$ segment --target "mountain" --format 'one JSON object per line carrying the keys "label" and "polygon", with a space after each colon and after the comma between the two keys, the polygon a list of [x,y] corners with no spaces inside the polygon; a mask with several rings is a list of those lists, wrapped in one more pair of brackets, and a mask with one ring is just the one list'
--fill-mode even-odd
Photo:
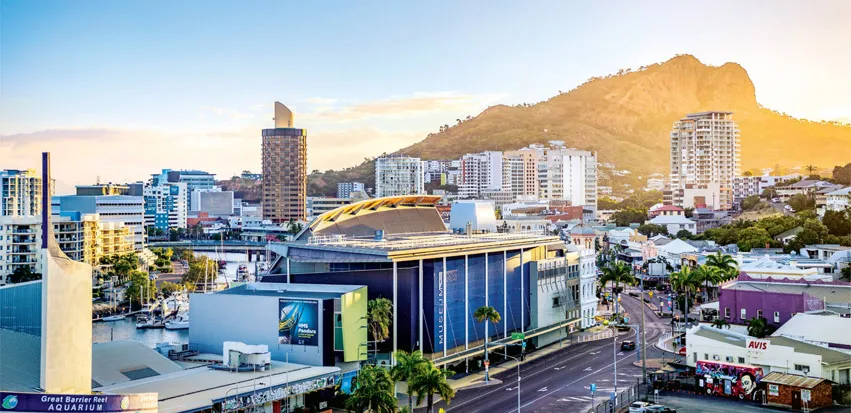
{"label": "mountain", "polygon": [[490,150],[513,150],[535,143],[544,143],[549,140],[563,140],[568,146],[598,151],[599,161],[614,163],[618,169],[626,169],[637,173],[668,172],[669,158],[669,133],[673,122],[690,113],[712,110],[732,111],[741,131],[741,150],[742,170],[780,165],[797,166],[811,164],[824,168],[847,163],[851,157],[851,126],[837,122],[814,122],[796,119],[763,107],[757,103],[755,88],[745,69],[736,63],[727,63],[719,67],[705,65],[691,55],[680,55],[662,63],[603,77],[592,78],[573,90],[536,104],[513,106],[497,105],[487,109],[477,116],[449,127],[399,152],[428,159],[459,158],[462,154]]}

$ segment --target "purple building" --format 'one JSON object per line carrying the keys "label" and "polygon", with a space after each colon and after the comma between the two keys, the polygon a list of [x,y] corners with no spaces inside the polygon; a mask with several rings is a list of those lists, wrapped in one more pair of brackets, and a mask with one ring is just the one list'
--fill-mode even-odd
{"label": "purple building", "polygon": [[732,324],[745,324],[754,317],[764,317],[769,325],[779,327],[798,313],[826,309],[846,313],[851,300],[851,283],[797,280],[755,279],[742,273],[736,281],[722,286],[719,301],[719,317]]}

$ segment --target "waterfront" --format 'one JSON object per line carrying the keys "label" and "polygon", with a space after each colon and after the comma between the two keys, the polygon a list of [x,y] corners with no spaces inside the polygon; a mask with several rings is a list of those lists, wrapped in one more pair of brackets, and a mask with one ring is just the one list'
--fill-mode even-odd
{"label": "waterfront", "polygon": [[[141,342],[153,348],[160,342],[188,343],[188,330],[142,329],[137,329],[135,325],[135,317],[129,317],[123,320],[108,322],[93,322],[92,337],[95,343],[123,340],[132,340]],[[234,281],[239,264],[246,264],[251,274],[255,273],[256,261],[248,262],[246,253],[233,253],[195,252],[196,255],[203,255],[217,261],[223,259],[227,262],[225,273],[228,281]],[[220,276],[219,281],[223,283],[224,279]]]}

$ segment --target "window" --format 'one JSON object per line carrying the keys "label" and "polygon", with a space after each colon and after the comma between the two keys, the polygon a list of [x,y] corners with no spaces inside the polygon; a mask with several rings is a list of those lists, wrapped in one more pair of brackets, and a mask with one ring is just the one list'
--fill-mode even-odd
{"label": "window", "polygon": [[745,358],[743,357],[738,357],[738,363],[743,364],[745,363]]}
{"label": "window", "polygon": [[763,318],[763,314],[762,310],[757,310],[757,318],[759,319]]}
{"label": "window", "polygon": [[697,352],[694,352],[693,355],[693,361],[695,364],[698,360],[697,359]]}
{"label": "window", "polygon": [[808,373],[810,370],[809,366],[805,365],[803,365],[795,364],[794,368],[796,371],[800,371],[806,373]]}
{"label": "window", "polygon": [[747,318],[747,313],[745,308],[742,308],[740,311],[740,319],[742,320],[746,320]]}
{"label": "window", "polygon": [[734,362],[734,358],[731,356],[726,356],[725,359],[726,362],[730,363]]}
{"label": "window", "polygon": [[779,311],[775,311],[773,314],[773,319],[774,323],[779,323],[780,321],[780,313]]}
{"label": "window", "polygon": [[731,311],[729,307],[725,307],[725,318],[730,318],[731,316]]}
{"label": "window", "polygon": [[702,359],[706,360],[709,360],[709,355],[708,353],[704,353],[704,358]]}

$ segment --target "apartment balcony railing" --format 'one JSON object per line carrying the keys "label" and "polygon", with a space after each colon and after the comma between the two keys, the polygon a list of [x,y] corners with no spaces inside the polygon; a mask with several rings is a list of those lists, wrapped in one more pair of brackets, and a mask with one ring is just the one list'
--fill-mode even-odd
{"label": "apartment balcony railing", "polygon": [[24,234],[35,233],[35,231],[29,228],[23,228],[12,226],[11,231],[12,234]]}
{"label": "apartment balcony railing", "polygon": [[14,244],[34,244],[37,242],[36,241],[35,237],[12,237],[11,239],[11,243]]}
{"label": "apartment balcony railing", "polygon": [[35,258],[31,258],[27,256],[18,256],[20,257],[13,256],[11,260],[11,263],[16,264],[32,264],[36,263],[36,259]]}

